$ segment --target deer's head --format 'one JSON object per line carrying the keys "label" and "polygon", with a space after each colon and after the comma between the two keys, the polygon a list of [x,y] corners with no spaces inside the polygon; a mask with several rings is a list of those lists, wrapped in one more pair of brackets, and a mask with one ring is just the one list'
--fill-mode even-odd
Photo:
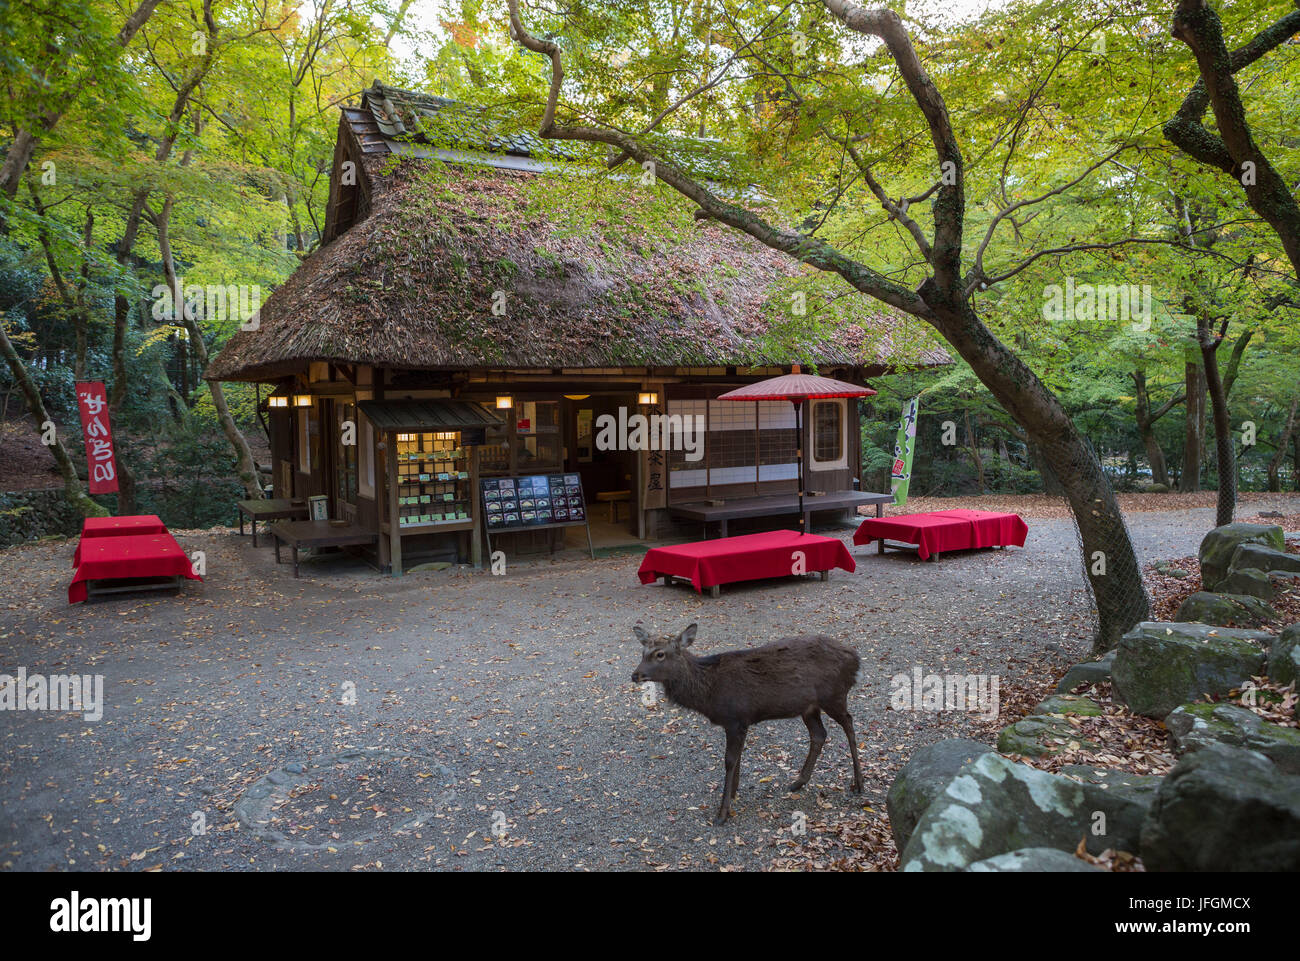
{"label": "deer's head", "polygon": [[637,683],[650,681],[664,683],[676,678],[687,670],[685,649],[693,643],[698,624],[692,623],[679,634],[653,639],[638,625],[633,627],[633,633],[642,645],[642,658],[631,679]]}

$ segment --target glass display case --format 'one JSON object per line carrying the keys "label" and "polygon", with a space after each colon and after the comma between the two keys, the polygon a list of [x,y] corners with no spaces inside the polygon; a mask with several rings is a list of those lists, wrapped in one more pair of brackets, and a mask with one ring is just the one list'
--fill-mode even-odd
{"label": "glass display case", "polygon": [[403,531],[418,528],[425,530],[457,528],[463,529],[472,526],[474,493],[472,484],[469,449],[462,446],[459,432],[397,434],[396,453],[397,489],[399,526]]}

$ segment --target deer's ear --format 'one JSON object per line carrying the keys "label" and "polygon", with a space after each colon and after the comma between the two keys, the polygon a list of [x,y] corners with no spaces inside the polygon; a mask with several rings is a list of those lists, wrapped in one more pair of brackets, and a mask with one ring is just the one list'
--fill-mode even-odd
{"label": "deer's ear", "polygon": [[640,625],[634,625],[632,629],[634,635],[643,646],[648,646],[650,642],[650,638]]}
{"label": "deer's ear", "polygon": [[693,623],[680,633],[677,639],[678,643],[681,647],[688,647],[693,643],[698,625]]}

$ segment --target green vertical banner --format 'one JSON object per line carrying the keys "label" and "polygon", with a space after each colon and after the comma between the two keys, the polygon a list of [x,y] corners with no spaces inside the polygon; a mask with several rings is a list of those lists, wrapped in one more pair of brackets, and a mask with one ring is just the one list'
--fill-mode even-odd
{"label": "green vertical banner", "polygon": [[904,404],[894,451],[894,459],[891,475],[891,489],[895,505],[904,506],[907,500],[912,471],[919,401],[919,395]]}

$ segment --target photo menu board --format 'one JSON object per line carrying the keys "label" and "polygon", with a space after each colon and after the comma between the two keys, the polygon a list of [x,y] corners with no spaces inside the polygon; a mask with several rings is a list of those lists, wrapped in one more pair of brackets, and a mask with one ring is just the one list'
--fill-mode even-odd
{"label": "photo menu board", "polygon": [[495,478],[484,478],[480,480],[486,527],[489,533],[549,526],[587,524],[587,517],[580,476],[575,473]]}

